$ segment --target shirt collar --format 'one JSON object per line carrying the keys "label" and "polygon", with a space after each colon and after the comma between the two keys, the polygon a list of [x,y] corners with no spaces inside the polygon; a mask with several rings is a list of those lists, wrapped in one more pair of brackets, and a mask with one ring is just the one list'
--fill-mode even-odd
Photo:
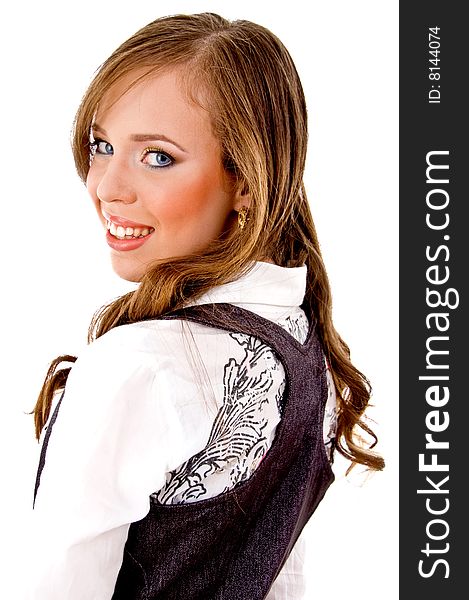
{"label": "shirt collar", "polygon": [[210,303],[255,304],[260,304],[287,307],[299,307],[303,301],[306,289],[307,266],[288,268],[264,262],[255,262],[248,272],[235,281],[215,287],[190,304],[200,305]]}

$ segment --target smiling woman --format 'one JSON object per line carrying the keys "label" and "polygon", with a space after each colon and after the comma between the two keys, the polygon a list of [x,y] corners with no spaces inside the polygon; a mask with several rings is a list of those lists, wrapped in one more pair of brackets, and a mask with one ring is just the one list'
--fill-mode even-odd
{"label": "smiling woman", "polygon": [[[249,197],[236,193],[231,176],[222,168],[221,147],[212,130],[209,114],[184,94],[180,75],[177,70],[170,70],[137,80],[145,74],[140,71],[131,72],[102,98],[92,127],[90,147],[92,160],[87,177],[87,187],[101,219],[108,230],[107,241],[112,250],[111,256],[114,269],[119,276],[132,281],[139,281],[153,263],[203,251],[209,243],[218,239],[233,223],[233,212],[249,204]],[[151,133],[156,123],[160,133]],[[156,146],[148,146],[149,141]]]}
{"label": "smiling woman", "polygon": [[[362,418],[370,398],[369,380],[351,364],[349,349],[333,326],[330,289],[303,181],[307,142],[306,106],[301,83],[289,52],[271,31],[247,20],[229,21],[211,13],[164,17],[148,24],[120,46],[103,64],[82,100],[74,123],[73,146],[76,168],[93,201],[110,249],[113,268],[120,277],[138,283],[138,287],[97,312],[90,327],[88,348],[78,357],[60,356],[51,364],[35,409],[36,436],[43,442],[37,478],[28,580],[34,600],[178,598],[216,600],[297,600],[304,597],[302,531],[334,479],[331,464],[336,453],[376,471],[384,467],[383,459],[371,450],[377,439]],[[369,445],[358,434],[360,429],[370,435]],[[40,551],[47,538],[48,552]]]}

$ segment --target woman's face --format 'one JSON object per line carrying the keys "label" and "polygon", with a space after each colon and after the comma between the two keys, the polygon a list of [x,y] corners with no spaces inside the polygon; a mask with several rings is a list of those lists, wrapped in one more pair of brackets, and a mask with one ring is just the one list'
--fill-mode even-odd
{"label": "woman's face", "polygon": [[202,250],[228,227],[234,208],[239,209],[228,177],[222,167],[220,145],[212,133],[208,112],[189,102],[182,93],[175,73],[167,72],[143,80],[122,95],[138,73],[133,73],[124,78],[105,95],[98,110],[92,127],[91,146],[93,156],[87,180],[87,187],[106,232],[106,240],[110,248],[113,268],[120,277],[130,281],[139,281],[151,264]]}

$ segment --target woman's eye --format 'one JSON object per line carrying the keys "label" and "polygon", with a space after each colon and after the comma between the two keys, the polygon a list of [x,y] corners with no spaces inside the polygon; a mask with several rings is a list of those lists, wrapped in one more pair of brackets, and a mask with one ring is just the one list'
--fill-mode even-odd
{"label": "woman's eye", "polygon": [[92,155],[98,154],[105,155],[113,155],[113,147],[110,143],[100,139],[96,139],[90,143],[90,150]]}
{"label": "woman's eye", "polygon": [[174,160],[172,156],[167,153],[160,150],[154,149],[145,149],[144,163],[153,168],[158,168],[167,167],[173,164]]}

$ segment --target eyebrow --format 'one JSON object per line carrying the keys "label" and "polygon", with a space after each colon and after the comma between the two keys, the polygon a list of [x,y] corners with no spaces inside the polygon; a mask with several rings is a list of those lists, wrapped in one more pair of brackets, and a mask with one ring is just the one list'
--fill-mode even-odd
{"label": "eyebrow", "polygon": [[[136,142],[141,142],[162,141],[167,142],[173,145],[183,152],[187,154],[187,150],[186,150],[172,139],[160,133],[151,133],[149,134],[133,134],[130,136],[130,140]],[[107,132],[99,125],[96,123],[91,124],[91,130],[99,133],[107,137]]]}

